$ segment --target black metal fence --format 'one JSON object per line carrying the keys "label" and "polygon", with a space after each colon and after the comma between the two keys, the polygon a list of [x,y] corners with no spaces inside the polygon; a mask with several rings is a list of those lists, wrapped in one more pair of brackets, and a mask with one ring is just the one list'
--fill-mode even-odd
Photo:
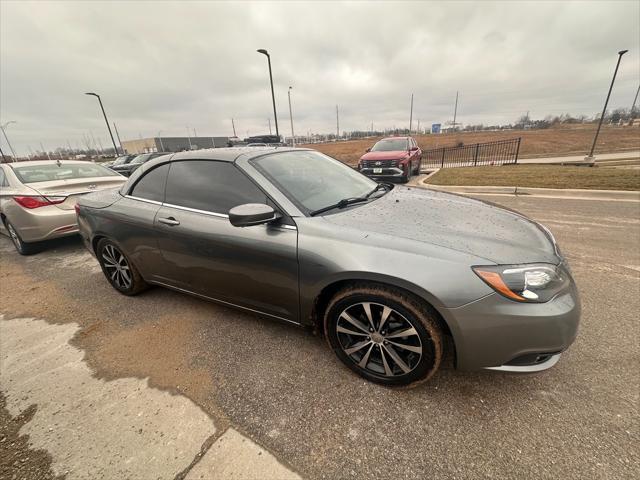
{"label": "black metal fence", "polygon": [[517,164],[521,138],[514,139],[467,145],[456,147],[446,147],[427,150],[423,150],[421,169],[473,166]]}

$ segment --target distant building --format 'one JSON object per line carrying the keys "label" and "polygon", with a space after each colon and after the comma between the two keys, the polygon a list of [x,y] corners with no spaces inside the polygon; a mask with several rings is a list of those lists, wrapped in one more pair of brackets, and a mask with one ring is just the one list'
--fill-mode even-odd
{"label": "distant building", "polygon": [[213,148],[228,147],[229,137],[155,137],[123,141],[122,146],[128,154],[135,154],[157,152],[175,152]]}

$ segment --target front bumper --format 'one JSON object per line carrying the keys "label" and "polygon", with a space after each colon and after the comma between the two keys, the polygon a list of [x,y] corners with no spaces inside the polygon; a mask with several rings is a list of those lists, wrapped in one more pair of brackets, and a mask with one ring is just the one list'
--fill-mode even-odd
{"label": "front bumper", "polygon": [[492,294],[460,307],[443,310],[443,314],[452,332],[456,350],[456,368],[463,370],[475,370],[485,368],[496,368],[501,370],[518,372],[543,370],[552,366],[558,361],[559,354],[567,349],[575,340],[578,330],[581,308],[579,297],[573,281],[568,289],[547,303],[519,303],[505,298],[498,294]]}
{"label": "front bumper", "polygon": [[[367,176],[371,178],[380,179],[398,179],[404,176],[404,170],[399,167],[386,167],[384,168],[361,168],[360,172]],[[373,172],[377,170],[381,170],[378,174]]]}

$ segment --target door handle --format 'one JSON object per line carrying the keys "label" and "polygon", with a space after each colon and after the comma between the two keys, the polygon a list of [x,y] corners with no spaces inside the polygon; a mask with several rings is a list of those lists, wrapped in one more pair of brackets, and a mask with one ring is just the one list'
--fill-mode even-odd
{"label": "door handle", "polygon": [[158,218],[158,222],[171,226],[175,226],[180,225],[180,222],[173,217],[170,217],[166,218]]}

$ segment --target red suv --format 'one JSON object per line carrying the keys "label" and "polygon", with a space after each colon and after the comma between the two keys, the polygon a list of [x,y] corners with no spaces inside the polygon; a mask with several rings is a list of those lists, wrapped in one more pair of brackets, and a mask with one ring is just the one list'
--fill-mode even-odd
{"label": "red suv", "polygon": [[422,152],[417,143],[412,137],[389,137],[380,140],[361,157],[358,166],[359,171],[368,176],[375,179],[397,179],[404,183],[408,181],[413,174],[419,174],[421,161]]}

